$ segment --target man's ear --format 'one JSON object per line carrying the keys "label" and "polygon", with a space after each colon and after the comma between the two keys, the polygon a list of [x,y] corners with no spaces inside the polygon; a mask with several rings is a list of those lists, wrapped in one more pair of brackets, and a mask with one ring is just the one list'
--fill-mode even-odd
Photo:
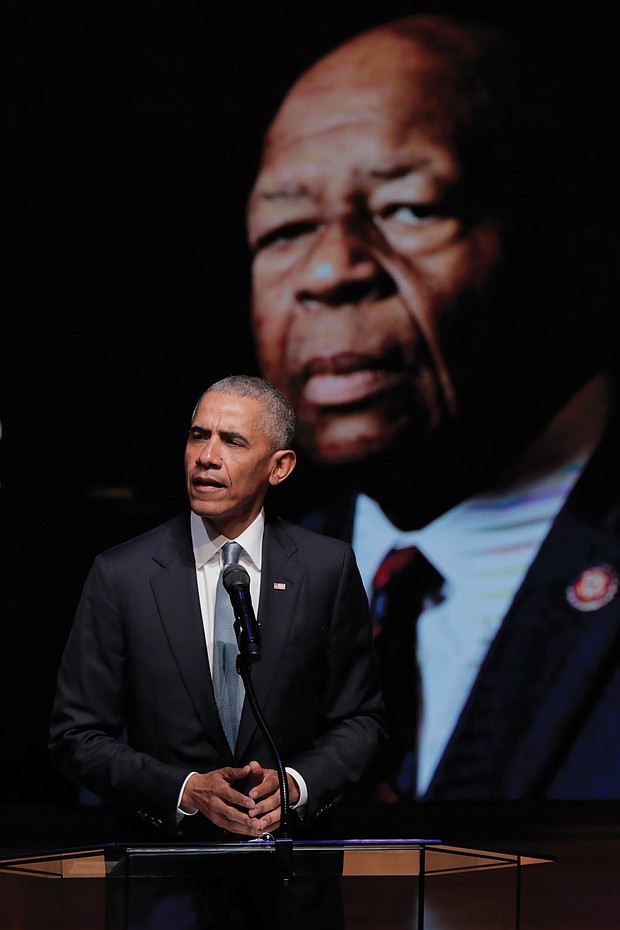
{"label": "man's ear", "polygon": [[295,467],[296,463],[296,455],[294,451],[290,450],[281,450],[274,454],[274,459],[272,469],[269,478],[269,485],[274,486],[279,484],[287,478],[291,474]]}

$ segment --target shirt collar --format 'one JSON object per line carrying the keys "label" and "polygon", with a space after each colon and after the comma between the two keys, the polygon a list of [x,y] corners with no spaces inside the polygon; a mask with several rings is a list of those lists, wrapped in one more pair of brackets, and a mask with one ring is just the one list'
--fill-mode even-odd
{"label": "shirt collar", "polygon": [[[209,521],[199,516],[192,511],[190,515],[190,525],[196,569],[200,569],[217,554],[219,550],[228,539],[223,535],[218,533]],[[257,570],[261,571],[262,559],[262,544],[265,521],[264,509],[259,514],[250,526],[245,529],[235,540],[243,547],[244,551]]]}
{"label": "shirt collar", "polygon": [[494,538],[497,545],[500,536],[505,535],[513,524],[528,524],[540,543],[580,474],[591,453],[590,449],[559,466],[543,470],[529,479],[524,476],[484,494],[474,496],[460,503],[422,528],[412,531],[399,531],[389,520],[376,502],[364,495],[358,495],[354,523],[360,535],[354,539],[354,548],[360,547],[361,562],[368,561],[371,552],[364,554],[362,538],[368,540],[367,546],[374,554],[374,565],[379,547],[384,555],[392,548],[415,545],[448,581],[467,581],[470,570],[470,556],[479,544],[481,535]]}
{"label": "shirt collar", "polygon": [[[462,552],[481,531],[499,534],[507,522],[502,518],[508,507],[520,508],[519,520],[525,516],[538,519],[539,544],[546,533],[550,522],[555,517],[599,442],[608,415],[607,396],[607,382],[603,376],[596,376],[573,396],[551,422],[509,478],[486,493],[470,497],[417,531],[400,531],[394,527],[376,502],[361,494],[356,501],[353,546],[360,562],[367,567],[365,578],[368,586],[369,566],[393,547],[416,545],[446,579],[453,579],[460,565],[468,572],[467,559],[455,559],[455,552]],[[553,457],[546,454],[549,449],[555,450]]]}

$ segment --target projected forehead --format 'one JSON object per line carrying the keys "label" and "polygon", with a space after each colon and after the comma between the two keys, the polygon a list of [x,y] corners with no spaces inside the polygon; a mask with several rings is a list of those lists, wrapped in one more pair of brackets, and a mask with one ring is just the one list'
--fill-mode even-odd
{"label": "projected forehead", "polygon": [[389,33],[378,32],[352,42],[323,59],[302,77],[289,94],[266,137],[263,160],[267,162],[302,138],[311,135],[317,137],[337,128],[375,123],[390,124],[396,136],[419,124],[429,133],[445,134],[456,120],[465,118],[464,103],[457,91],[453,62],[448,57],[430,52],[416,41]]}

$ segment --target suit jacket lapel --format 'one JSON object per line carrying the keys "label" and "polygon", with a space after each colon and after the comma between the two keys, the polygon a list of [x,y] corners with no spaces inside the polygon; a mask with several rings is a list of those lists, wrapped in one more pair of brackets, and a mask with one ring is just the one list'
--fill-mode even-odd
{"label": "suit jacket lapel", "polygon": [[[263,561],[261,575],[261,592],[257,615],[261,630],[262,649],[260,659],[251,666],[252,683],[260,710],[264,710],[277,673],[292,621],[297,608],[303,571],[294,558],[298,548],[280,522],[267,520],[263,542]],[[243,755],[257,727],[253,713],[246,698],[241,719],[237,745],[237,755]]]}
{"label": "suit jacket lapel", "polygon": [[159,614],[180,675],[193,703],[196,713],[211,741],[225,754],[229,754],[226,738],[220,724],[210,673],[195,572],[195,564],[187,515],[182,515],[169,524],[169,531],[163,537],[153,557],[154,561],[159,568],[152,576],[151,585]]}

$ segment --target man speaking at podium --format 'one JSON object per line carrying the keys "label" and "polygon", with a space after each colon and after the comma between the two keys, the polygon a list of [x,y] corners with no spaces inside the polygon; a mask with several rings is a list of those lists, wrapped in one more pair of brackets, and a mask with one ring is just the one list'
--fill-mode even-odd
{"label": "man speaking at podium", "polygon": [[226,560],[246,569],[260,635],[260,656],[252,665],[252,682],[258,704],[287,772],[291,820],[308,827],[345,789],[360,779],[374,756],[383,733],[383,709],[372,645],[367,600],[350,545],[267,516],[264,505],[268,490],[286,480],[295,468],[293,411],[278,390],[259,378],[232,376],[213,384],[201,397],[193,415],[185,452],[186,483],[191,511],[98,556],[87,579],[60,668],[50,730],[50,750],[57,769],[113,806],[153,826],[155,836],[220,838],[223,831],[250,839],[278,829],[282,818],[280,786],[272,751],[243,694],[234,661],[237,650],[229,593],[218,591],[218,579]]}

